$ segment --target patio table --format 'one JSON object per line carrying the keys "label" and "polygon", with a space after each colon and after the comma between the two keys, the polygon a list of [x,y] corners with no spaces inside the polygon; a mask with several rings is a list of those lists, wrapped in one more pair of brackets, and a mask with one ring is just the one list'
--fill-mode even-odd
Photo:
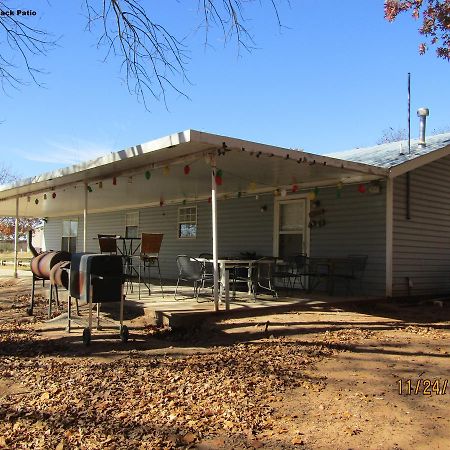
{"label": "patio table", "polygon": [[[229,284],[227,281],[229,278],[229,274],[227,278],[226,273],[233,269],[237,268],[235,267],[247,268],[247,278],[248,294],[251,295],[252,293],[252,272],[256,264],[261,262],[265,262],[270,263],[270,260],[258,259],[241,259],[219,258],[218,260],[220,279],[220,287],[219,294],[220,298],[226,297],[224,299],[229,299]],[[197,261],[204,262],[213,263],[213,259],[201,258],[196,258]],[[233,295],[235,295],[235,291],[233,291]]]}
{"label": "patio table", "polygon": [[[114,239],[117,241],[122,241],[122,245],[117,245],[117,249],[121,256],[128,257],[135,256],[140,248],[140,244],[141,238],[137,237],[126,237],[118,235],[114,236],[110,236],[106,236],[102,238],[94,237],[96,238],[92,238],[96,240],[103,239]],[[138,245],[134,246],[132,242],[138,241]]]}
{"label": "patio table", "polygon": [[[247,278],[248,294],[252,294],[252,282],[250,281],[252,278],[252,271],[255,264],[258,261],[254,259],[219,259],[218,262],[220,270],[220,276],[221,280],[220,287],[221,290],[220,293],[222,297],[222,294],[228,295],[229,293],[224,292],[225,282],[225,271],[228,271],[237,267],[247,268]],[[233,296],[235,296],[235,291],[233,291]]]}
{"label": "patio table", "polygon": [[[133,257],[137,256],[140,248],[140,244],[141,238],[137,237],[129,237],[117,235],[115,236],[109,236],[104,238],[109,239],[115,239],[117,242],[117,251],[122,257],[124,261],[124,273],[127,278],[127,292],[130,284],[131,292],[133,292],[133,286],[131,280],[133,273],[139,276],[139,273],[133,265]],[[101,238],[93,238],[96,239],[103,239]],[[121,240],[121,245],[118,244]]]}

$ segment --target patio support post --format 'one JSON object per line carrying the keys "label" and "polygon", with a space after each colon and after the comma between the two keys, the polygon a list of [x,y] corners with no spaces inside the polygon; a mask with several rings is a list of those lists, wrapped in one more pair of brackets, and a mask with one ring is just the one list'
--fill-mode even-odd
{"label": "patio support post", "polygon": [[393,188],[394,178],[387,178],[386,183],[386,265],[385,263],[386,271],[385,277],[386,281],[386,297],[392,297],[393,283]]}
{"label": "patio support post", "polygon": [[88,209],[88,185],[86,181],[84,184],[84,200],[83,221],[83,252],[87,252],[87,229]]}
{"label": "patio support post", "polygon": [[214,307],[215,311],[219,311],[219,281],[218,258],[217,219],[217,201],[216,192],[217,188],[216,181],[216,160],[213,154],[210,161],[211,167],[211,181],[212,189],[211,196],[212,218],[212,227],[213,249],[213,256],[214,292]]}
{"label": "patio support post", "polygon": [[19,198],[17,195],[16,199],[15,220],[14,242],[14,278],[18,278],[18,248],[19,216]]}

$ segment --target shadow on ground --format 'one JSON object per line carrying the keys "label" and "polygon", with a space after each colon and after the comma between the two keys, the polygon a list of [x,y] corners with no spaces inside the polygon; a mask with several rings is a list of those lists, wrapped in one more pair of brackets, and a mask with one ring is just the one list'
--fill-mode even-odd
{"label": "shadow on ground", "polygon": [[[140,304],[127,301],[126,320],[130,321],[130,340],[126,343],[121,342],[119,337],[118,322],[113,326],[108,322],[100,332],[93,328],[91,345],[87,347],[82,342],[82,326],[74,329],[70,334],[64,331],[65,323],[46,324],[46,328],[37,332],[31,329],[22,327],[11,331],[4,327],[0,331],[3,336],[0,354],[23,357],[42,355],[85,356],[90,355],[120,357],[129,352],[148,352],[152,354],[185,354],[186,350],[194,348],[198,351],[211,348],[264,339],[297,336],[296,343],[306,346],[310,345],[307,335],[346,330],[357,330],[368,333],[386,330],[408,329],[412,327],[429,330],[450,330],[450,300],[430,301],[422,300],[412,300],[369,302],[347,302],[339,304],[310,306],[306,305],[288,306],[232,311],[206,315],[204,319],[194,325],[169,331],[157,329],[141,320],[145,312]],[[331,349],[359,351],[367,353],[384,353],[408,355],[408,349],[390,348],[389,343],[383,343],[383,347],[371,347],[357,348],[344,342],[330,343],[324,338],[323,345]],[[118,304],[103,304],[102,309],[109,319],[118,321]],[[429,353],[428,357],[442,357],[445,355]],[[289,321],[284,319],[289,313]]]}

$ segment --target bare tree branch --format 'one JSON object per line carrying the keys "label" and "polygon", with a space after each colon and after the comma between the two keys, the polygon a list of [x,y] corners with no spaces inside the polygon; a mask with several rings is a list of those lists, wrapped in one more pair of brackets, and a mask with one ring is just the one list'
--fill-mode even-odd
{"label": "bare tree branch", "polygon": [[377,145],[379,145],[387,143],[395,142],[404,140],[408,138],[408,133],[407,129],[403,128],[394,129],[393,127],[389,127],[389,128],[384,129],[381,136],[376,142]]}
{"label": "bare tree branch", "polygon": [[[25,66],[32,81],[39,85],[40,84],[36,76],[43,71],[32,65],[31,60],[33,56],[41,55],[45,56],[56,45],[56,41],[46,31],[27,25],[24,20],[30,19],[14,15],[0,15],[0,80],[3,90],[8,87],[18,88],[18,86],[25,83],[25,80],[21,79],[17,73],[21,66]],[[0,1],[0,10],[7,11],[10,9],[3,1]],[[15,55],[19,55],[19,62],[15,63],[14,59]]]}
{"label": "bare tree branch", "polygon": [[[408,130],[405,128],[400,128],[394,129],[393,127],[389,127],[384,129],[380,138],[376,142],[377,145],[394,142],[402,141],[408,139]],[[435,128],[431,130],[430,135],[446,133],[450,131],[450,126],[449,125],[441,127]]]}
{"label": "bare tree branch", "polygon": [[[101,21],[102,31],[98,41],[98,46],[106,46],[105,60],[113,56],[121,57],[121,65],[129,92],[137,96],[147,108],[146,94],[150,93],[157,100],[163,99],[166,105],[166,92],[168,88],[186,97],[188,97],[173,80],[180,76],[183,81],[189,81],[186,74],[186,68],[189,60],[186,46],[183,39],[177,37],[163,25],[152,20],[148,9],[144,8],[138,0],[102,0],[101,7],[94,7],[94,0],[84,0],[88,15],[87,28],[92,32],[97,21]],[[250,51],[255,42],[245,25],[244,5],[257,2],[261,4],[262,0],[198,0],[198,12],[202,17],[202,25],[205,29],[205,44],[207,44],[210,29],[215,26],[222,31],[225,43],[235,38],[238,49],[243,48]],[[277,0],[267,0],[274,9],[277,22],[281,25],[277,7]]]}
{"label": "bare tree branch", "polygon": [[101,22],[101,33],[98,39],[98,47],[105,46],[107,50],[105,60],[112,56],[119,56],[122,60],[121,65],[129,92],[136,95],[148,110],[148,104],[146,98],[149,92],[157,101],[162,98],[166,103],[166,89],[171,88],[182,95],[187,96],[171,81],[174,76],[179,75],[186,80],[185,67],[187,63],[187,54],[185,45],[163,26],[153,21],[149,16],[146,10],[139,4],[138,0],[103,0],[100,9],[94,8],[92,0],[85,0],[88,16],[87,28],[92,32],[97,21]]}
{"label": "bare tree branch", "polygon": [[[163,100],[167,108],[166,93],[170,90],[187,97],[186,93],[179,87],[178,81],[189,82],[186,73],[188,61],[188,50],[184,39],[178,37],[164,25],[155,21],[151,13],[150,6],[143,6],[143,0],[83,0],[87,15],[86,29],[94,33],[98,32],[97,46],[106,49],[104,61],[117,57],[120,61],[121,69],[129,92],[137,96],[148,110],[148,94],[157,100]],[[36,74],[42,71],[31,65],[31,57],[39,55],[46,55],[56,43],[46,31],[28,25],[30,18],[13,15],[2,15],[0,19],[0,40],[2,30],[4,37],[0,53],[0,80],[3,87],[7,84],[16,87],[25,82],[16,74],[20,66],[25,66],[32,80],[39,85]],[[269,4],[273,9],[277,22],[281,26],[277,5],[280,0],[198,0],[198,12],[201,17],[201,26],[205,28],[205,43],[207,43],[210,30],[214,27],[219,29],[223,34],[225,44],[234,39],[239,49],[251,50],[254,45],[254,41],[246,25],[245,8],[253,4]],[[9,10],[5,1],[0,0],[0,9]],[[14,60],[15,55],[19,55],[19,61]]]}

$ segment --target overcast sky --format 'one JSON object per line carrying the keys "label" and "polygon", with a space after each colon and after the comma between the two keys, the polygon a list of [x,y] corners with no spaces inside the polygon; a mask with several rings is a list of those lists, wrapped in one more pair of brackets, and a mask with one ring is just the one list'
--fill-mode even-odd
{"label": "overcast sky", "polygon": [[449,108],[450,63],[437,59],[432,49],[426,56],[419,56],[417,50],[421,39],[417,32],[418,24],[406,16],[391,24],[384,20],[382,0],[351,0],[291,1],[291,8],[281,0],[280,15],[284,27],[280,30],[270,7],[260,8],[257,3],[247,11],[249,28],[254,36],[257,48],[250,53],[239,52],[231,41],[225,48],[220,32],[209,35],[209,46],[204,47],[204,31],[192,32],[200,22],[196,12],[197,1],[163,1],[152,14],[189,46],[188,83],[174,79],[189,99],[174,93],[168,95],[168,111],[163,103],[150,102],[150,113],[127,90],[120,73],[119,60],[104,63],[105,49],[97,49],[95,35],[85,31],[86,20],[81,6],[85,1],[53,2],[10,1],[11,5],[33,7],[38,14],[29,18],[29,23],[46,29],[59,39],[59,46],[46,57],[37,58],[32,62],[46,71],[38,77],[44,87],[29,84],[3,93],[0,105],[1,159],[17,176],[31,176],[134,145],[189,128],[318,153],[326,153],[374,144],[386,127],[407,127],[407,72],[412,73],[412,136],[418,133],[417,107],[430,107],[428,131],[450,126]]}

